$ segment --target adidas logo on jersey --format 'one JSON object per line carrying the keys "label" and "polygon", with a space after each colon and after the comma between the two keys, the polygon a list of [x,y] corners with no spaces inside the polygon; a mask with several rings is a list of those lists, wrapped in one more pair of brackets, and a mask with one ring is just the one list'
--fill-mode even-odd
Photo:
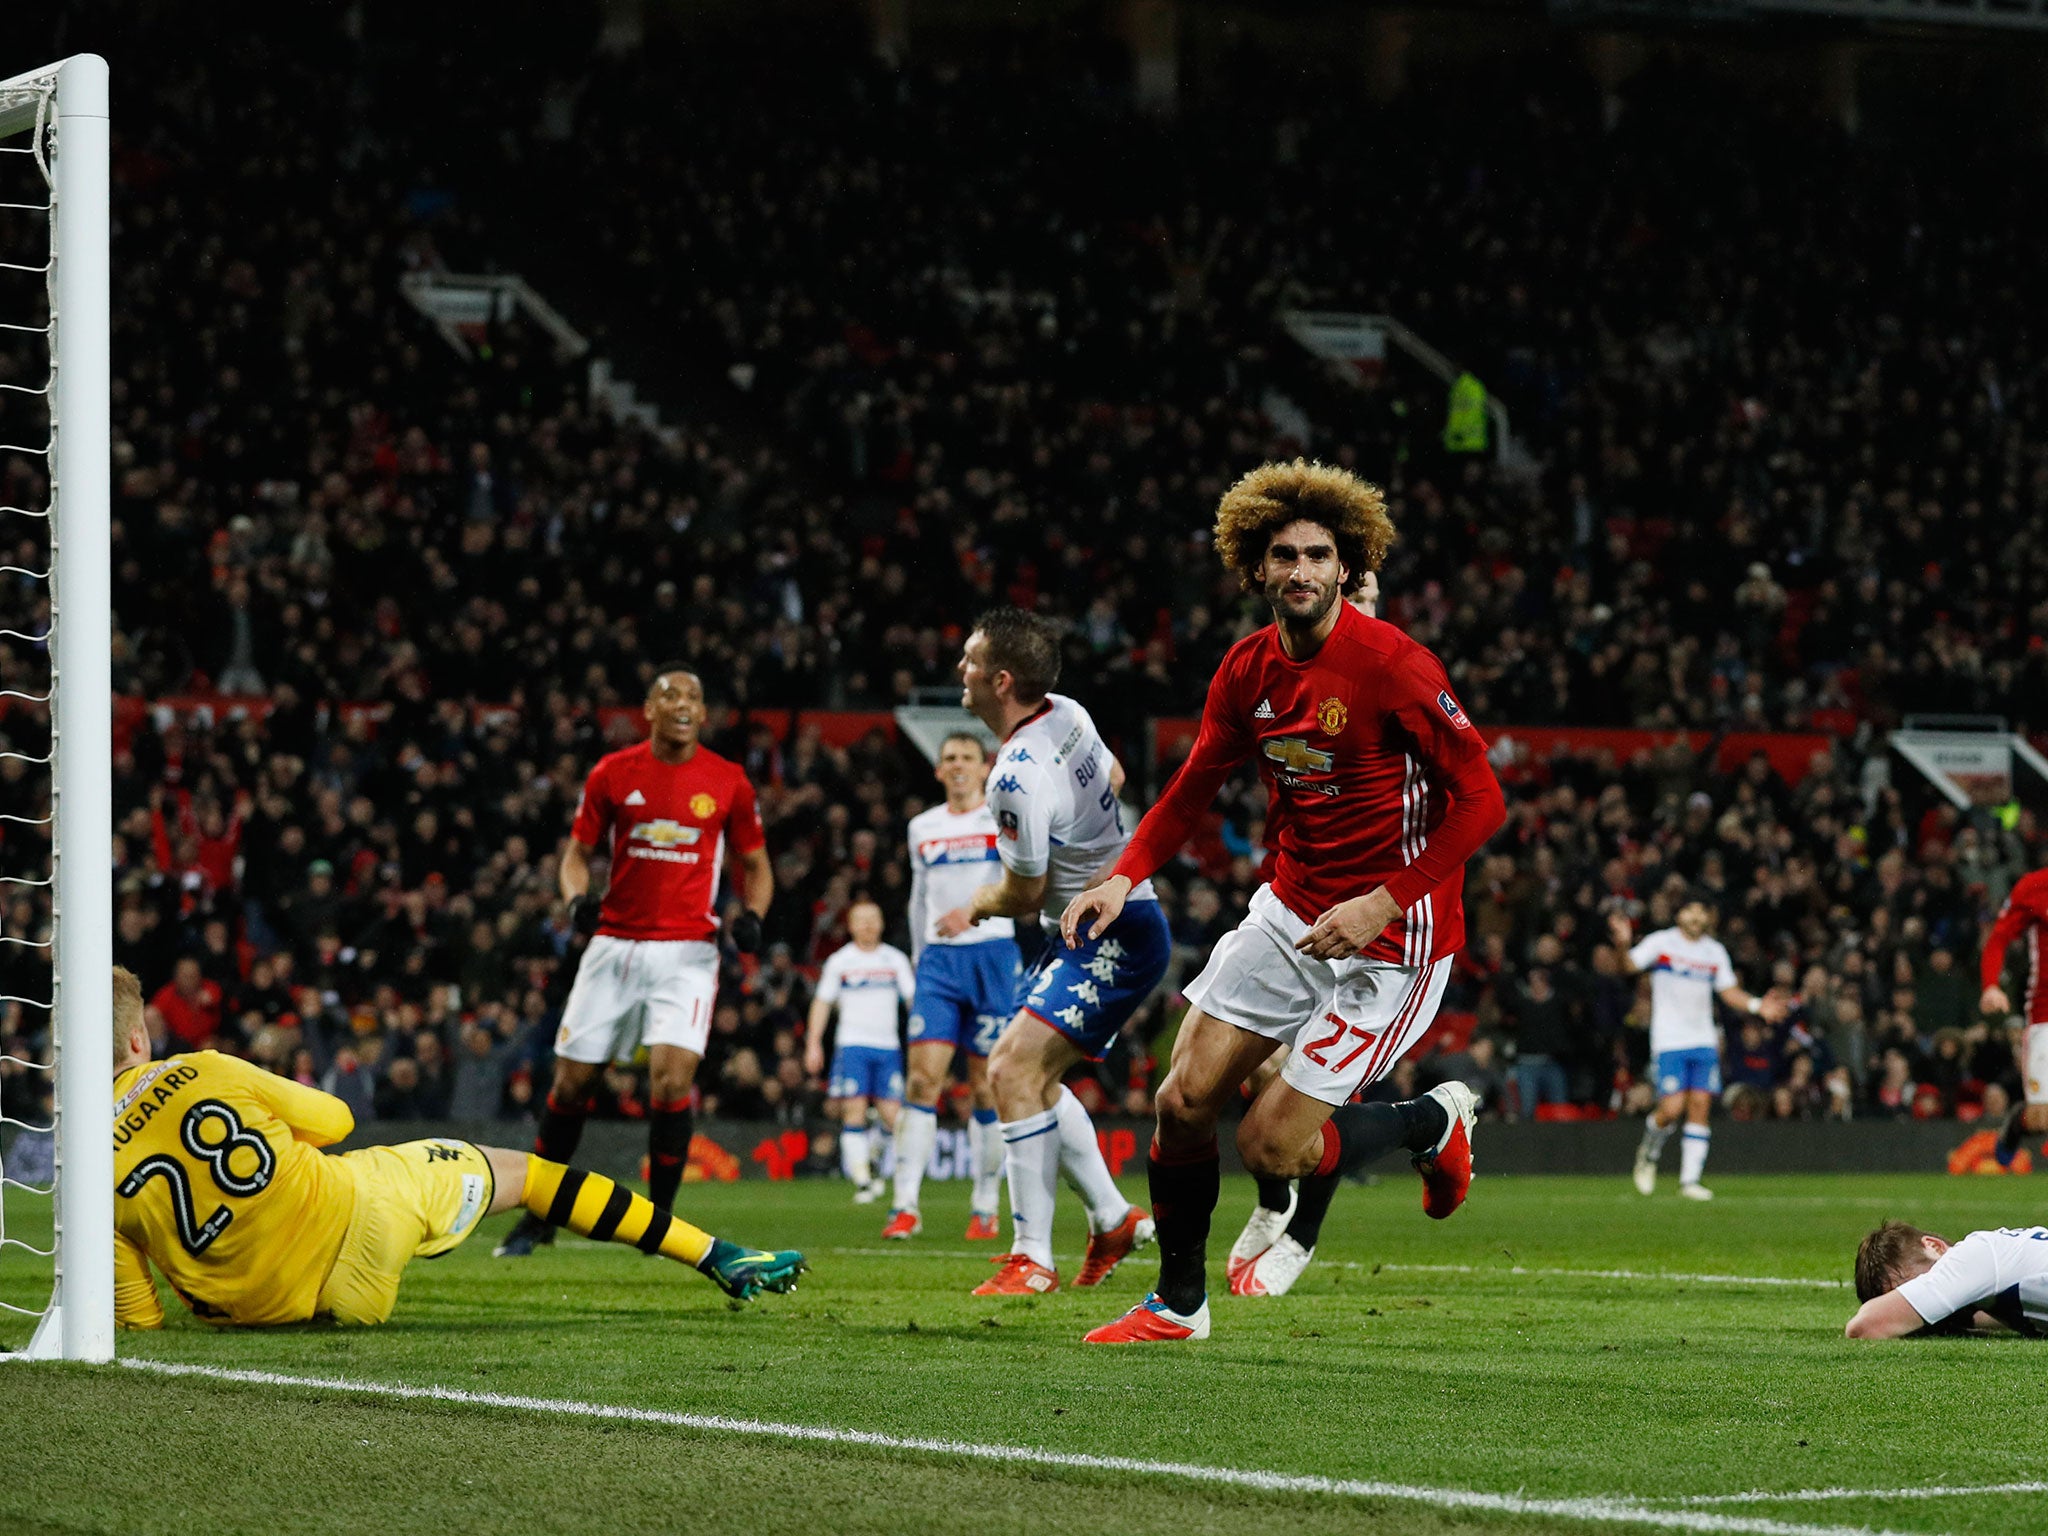
{"label": "adidas logo on jersey", "polygon": [[1271,720],[1276,717],[1268,699],[1262,699],[1253,714],[1254,720]]}
{"label": "adidas logo on jersey", "polygon": [[628,794],[623,803],[628,806],[643,806],[647,803],[644,795],[639,789],[635,789]]}

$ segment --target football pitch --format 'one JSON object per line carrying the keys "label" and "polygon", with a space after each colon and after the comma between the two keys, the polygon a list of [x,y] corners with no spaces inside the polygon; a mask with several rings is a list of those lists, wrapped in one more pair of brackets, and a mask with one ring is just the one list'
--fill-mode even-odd
{"label": "football pitch", "polygon": [[[1256,1302],[1212,1294],[1215,1336],[1199,1345],[1084,1349],[1079,1335],[1141,1297],[1155,1268],[1143,1253],[1102,1289],[1015,1300],[971,1297],[997,1244],[965,1244],[965,1185],[927,1186],[926,1235],[906,1245],[880,1243],[881,1207],[853,1208],[842,1183],[685,1186],[678,1210],[741,1241],[804,1247],[814,1267],[797,1294],[732,1310],[708,1283],[669,1264],[568,1237],[524,1263],[490,1258],[504,1216],[447,1259],[413,1266],[389,1327],[216,1334],[172,1309],[166,1332],[121,1336],[122,1365],[0,1367],[0,1529],[10,1533],[805,1532],[961,1531],[1191,1533],[1645,1530],[1779,1533],[2048,1531],[2048,1439],[2038,1416],[2048,1345],[2010,1337],[1854,1345],[1841,1339],[1855,1240],[1887,1214],[1951,1235],[2040,1217],[2032,1181],[1921,1176],[1723,1177],[1712,1205],[1637,1196],[1625,1180],[1484,1178],[1448,1223],[1426,1221],[1406,1172],[1340,1192],[1315,1263],[1291,1296]],[[0,1266],[0,1299],[33,1303],[46,1283],[13,1250]],[[1251,1204],[1250,1180],[1226,1179],[1212,1268]],[[1078,1271],[1082,1221],[1063,1201],[1062,1275]]]}

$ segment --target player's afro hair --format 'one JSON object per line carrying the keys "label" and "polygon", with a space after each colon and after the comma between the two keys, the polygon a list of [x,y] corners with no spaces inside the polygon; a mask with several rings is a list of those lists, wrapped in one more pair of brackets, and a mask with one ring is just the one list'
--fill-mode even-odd
{"label": "player's afro hair", "polygon": [[1269,462],[1245,475],[1223,496],[1217,511],[1214,532],[1216,548],[1225,565],[1239,573],[1246,591],[1256,589],[1254,574],[1274,533],[1292,521],[1307,520],[1329,529],[1347,574],[1341,591],[1348,596],[1358,591],[1368,570],[1377,573],[1397,535],[1386,509],[1384,493],[1376,486],[1341,468],[1298,459],[1288,462]]}
{"label": "player's afro hair", "polygon": [[1867,1302],[1890,1291],[1898,1283],[1909,1257],[1919,1249],[1922,1238],[1931,1235],[1903,1221],[1887,1220],[1861,1240],[1855,1261],[1854,1282],[1859,1302]]}

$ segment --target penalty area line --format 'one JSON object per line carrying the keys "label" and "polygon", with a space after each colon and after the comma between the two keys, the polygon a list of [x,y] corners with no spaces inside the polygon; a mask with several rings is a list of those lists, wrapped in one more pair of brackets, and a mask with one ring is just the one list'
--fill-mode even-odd
{"label": "penalty area line", "polygon": [[194,1378],[261,1387],[319,1390],[406,1401],[426,1401],[783,1440],[945,1456],[992,1463],[1138,1475],[1259,1491],[1413,1503],[1449,1509],[1743,1536],[1897,1536],[1863,1527],[1823,1526],[1686,1508],[1660,1510],[1631,1500],[1594,1497],[1560,1498],[1291,1474],[915,1436],[432,1386],[419,1386],[131,1358],[116,1361],[122,1367],[161,1376]]}
{"label": "penalty area line", "polygon": [[[1821,1289],[1848,1289],[1850,1281],[1812,1277],[1759,1276],[1557,1267],[1438,1264],[1377,1263],[1333,1260],[1326,1267],[1348,1271],[1518,1277],[1538,1277]],[[836,1247],[825,1250],[839,1256],[905,1258],[954,1258],[989,1257],[986,1253],[968,1249]]]}
{"label": "penalty area line", "polygon": [[1558,1277],[1750,1286],[1768,1286],[1825,1289],[1849,1289],[1849,1281],[1811,1277],[1750,1276],[1709,1273],[1648,1272],[1623,1269],[1589,1269],[1523,1266],[1519,1265],[1500,1267],[1450,1264],[1413,1264],[1391,1263],[1371,1265],[1353,1263],[1345,1267],[1382,1270],[1387,1272]]}

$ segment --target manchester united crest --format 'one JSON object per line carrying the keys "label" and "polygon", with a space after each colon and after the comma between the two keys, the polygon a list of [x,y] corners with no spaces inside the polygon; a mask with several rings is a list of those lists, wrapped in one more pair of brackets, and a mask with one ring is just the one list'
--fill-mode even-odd
{"label": "manchester united crest", "polygon": [[701,819],[710,817],[717,808],[717,802],[711,794],[701,792],[692,796],[689,805],[691,814]]}
{"label": "manchester united crest", "polygon": [[1348,721],[1348,710],[1341,700],[1333,696],[1322,701],[1317,708],[1317,721],[1322,733],[1333,736],[1341,732]]}

